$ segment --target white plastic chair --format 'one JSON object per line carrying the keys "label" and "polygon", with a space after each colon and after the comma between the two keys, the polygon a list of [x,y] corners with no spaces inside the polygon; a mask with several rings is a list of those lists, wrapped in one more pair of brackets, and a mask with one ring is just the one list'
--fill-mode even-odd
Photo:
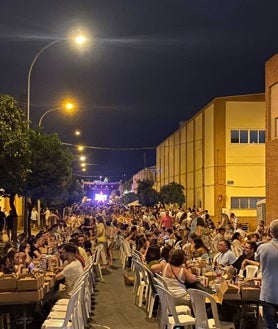
{"label": "white plastic chair", "polygon": [[160,302],[161,311],[160,314],[161,318],[160,319],[161,327],[163,328],[167,327],[167,329],[172,329],[176,326],[182,326],[186,328],[192,328],[192,326],[196,324],[196,319],[190,315],[186,314],[178,314],[176,310],[174,298],[171,293],[161,286],[159,285],[155,285],[155,287],[159,296]]}
{"label": "white plastic chair", "polygon": [[147,295],[148,284],[144,279],[140,262],[139,262],[136,260],[134,260],[135,279],[135,284],[136,288],[135,295],[135,304],[137,304],[137,298],[138,300],[138,306],[142,308],[143,302],[144,293],[146,297]]}
{"label": "white plastic chair", "polygon": [[[84,272],[76,282],[73,289],[73,292],[78,289],[81,285],[82,289],[80,295],[80,300],[83,300],[82,301],[81,305],[83,318],[85,323],[90,316],[91,310],[91,297],[93,290],[93,281],[91,277],[91,268],[93,265],[92,263],[91,266],[87,268]],[[59,299],[55,304],[52,309],[54,311],[65,311],[69,302],[69,299]]]}
{"label": "white plastic chair", "polygon": [[125,269],[126,265],[126,263],[129,257],[132,257],[132,251],[130,245],[130,244],[127,240],[123,239],[121,241],[121,255],[122,269]]}
{"label": "white plastic chair", "polygon": [[84,324],[82,313],[81,306],[79,298],[82,287],[82,284],[75,291],[72,295],[67,306],[66,311],[51,311],[48,317],[44,322],[41,327],[41,329],[66,329],[70,328],[74,329],[83,328]]}
{"label": "white plastic chair", "polygon": [[[206,292],[196,289],[188,289],[188,293],[190,294],[191,301],[194,315],[196,319],[196,328],[201,329],[235,329],[235,326],[233,322],[225,322],[219,320],[218,311],[216,302],[213,297],[213,296]],[[206,307],[206,302],[208,301],[210,302],[213,318],[208,318]]]}
{"label": "white plastic chair", "polygon": [[103,282],[102,270],[101,272],[100,258],[103,247],[104,247],[103,244],[99,244],[96,248],[94,257],[93,264],[97,269],[98,274],[101,282],[102,280]]}
{"label": "white plastic chair", "polygon": [[[186,305],[175,305],[176,311],[179,314],[185,314],[192,315],[192,313],[190,307]],[[167,285],[163,277],[160,275],[156,273],[154,279],[154,284],[160,286],[168,291]]]}
{"label": "white plastic chair", "polygon": [[144,266],[144,267],[148,276],[148,282],[149,286],[148,293],[148,302],[147,306],[148,316],[150,319],[152,316],[155,302],[158,296],[158,294],[155,287],[154,275],[152,271],[145,265]]}
{"label": "white plastic chair", "polygon": [[248,265],[245,267],[246,273],[246,279],[251,279],[255,277],[258,271],[258,266],[254,265]]}

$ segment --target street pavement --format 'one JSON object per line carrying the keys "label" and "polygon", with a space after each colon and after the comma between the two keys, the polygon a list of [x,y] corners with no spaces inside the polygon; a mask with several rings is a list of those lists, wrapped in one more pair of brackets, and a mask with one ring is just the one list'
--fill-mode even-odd
{"label": "street pavement", "polygon": [[[117,250],[114,254],[115,258],[113,269],[103,270],[103,281],[97,282],[95,294],[95,302],[92,320],[89,327],[91,329],[97,329],[101,328],[110,329],[157,329],[158,327],[156,318],[149,319],[146,310],[143,309],[135,305],[135,296],[133,293],[133,286],[129,286],[125,285],[123,275],[128,270],[124,270],[121,268]],[[128,273],[133,275],[133,272]]]}

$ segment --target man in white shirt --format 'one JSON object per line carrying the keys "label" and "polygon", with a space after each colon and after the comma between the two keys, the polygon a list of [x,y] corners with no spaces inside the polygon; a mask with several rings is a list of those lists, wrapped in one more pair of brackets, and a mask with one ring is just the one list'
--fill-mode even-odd
{"label": "man in white shirt", "polygon": [[56,274],[55,278],[56,280],[60,280],[65,279],[65,287],[56,294],[56,300],[62,298],[70,298],[74,285],[74,284],[77,280],[82,274],[83,272],[83,268],[79,260],[75,259],[78,252],[77,248],[75,245],[68,243],[70,244],[65,244],[63,247],[63,260],[68,262],[68,263],[63,269],[60,273]]}
{"label": "man in white shirt", "polygon": [[223,239],[219,241],[217,247],[219,252],[216,254],[213,260],[213,261],[216,266],[218,265],[222,265],[220,266],[225,267],[234,263],[236,260],[237,259],[233,252],[232,252],[230,248],[231,244],[230,241],[226,240],[227,239]]}

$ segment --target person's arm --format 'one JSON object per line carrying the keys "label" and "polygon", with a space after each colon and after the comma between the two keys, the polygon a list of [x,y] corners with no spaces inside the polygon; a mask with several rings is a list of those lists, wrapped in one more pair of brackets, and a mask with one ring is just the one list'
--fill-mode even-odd
{"label": "person's arm", "polygon": [[246,259],[242,262],[241,269],[243,269],[248,265],[254,265],[260,267],[260,262],[254,260]]}
{"label": "person's arm", "polygon": [[158,263],[160,264],[155,264],[151,266],[151,271],[154,273],[162,273],[165,265],[167,263]]}
{"label": "person's arm", "polygon": [[185,281],[189,283],[193,283],[197,281],[197,278],[195,274],[194,274],[189,270],[185,268],[184,267]]}
{"label": "person's arm", "polygon": [[55,280],[58,281],[63,280],[61,279],[65,278],[63,271],[55,275]]}
{"label": "person's arm", "polygon": [[36,250],[32,253],[34,253],[36,259],[40,259],[42,257],[41,253],[37,250]]}

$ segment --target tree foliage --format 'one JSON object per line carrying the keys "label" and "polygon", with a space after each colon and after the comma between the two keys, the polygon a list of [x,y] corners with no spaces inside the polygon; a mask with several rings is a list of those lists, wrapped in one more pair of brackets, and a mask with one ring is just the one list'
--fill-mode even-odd
{"label": "tree foliage", "polygon": [[178,204],[180,207],[185,202],[184,189],[184,188],[182,185],[175,182],[170,183],[170,184],[162,186],[160,192],[160,198],[162,202],[167,204],[174,203]]}
{"label": "tree foliage", "polygon": [[75,187],[77,182],[73,180],[71,166],[73,159],[73,155],[69,150],[64,148],[61,142],[56,134],[43,134],[39,131],[30,129],[29,132],[31,152],[31,159],[30,170],[27,179],[24,193],[33,200],[39,199],[44,203],[49,205],[59,200],[59,204],[69,198],[69,189]]}
{"label": "tree foliage", "polygon": [[137,192],[139,203],[144,206],[152,206],[158,203],[159,199],[159,193],[153,188],[154,182],[151,180],[139,180],[137,181],[138,185]]}
{"label": "tree foliage", "polygon": [[27,124],[24,118],[24,113],[14,98],[8,95],[0,94],[0,146],[1,150],[0,155],[0,166],[1,170],[0,181],[0,187],[5,189],[6,193],[11,194],[9,195],[21,194],[29,171],[30,157],[31,154],[29,144]]}
{"label": "tree foliage", "polygon": [[121,202],[126,205],[134,201],[138,200],[138,198],[137,194],[133,192],[131,192],[124,194],[121,198]]}

